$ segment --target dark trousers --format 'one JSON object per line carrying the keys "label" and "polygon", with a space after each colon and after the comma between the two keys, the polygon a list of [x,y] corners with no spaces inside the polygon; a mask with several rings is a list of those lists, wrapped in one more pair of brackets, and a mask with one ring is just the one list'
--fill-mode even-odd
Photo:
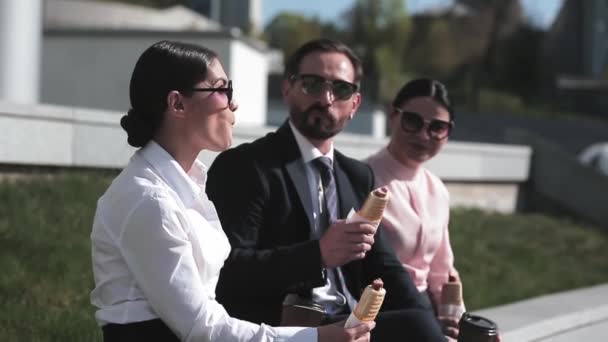
{"label": "dark trousers", "polygon": [[162,320],[158,319],[125,324],[107,324],[102,327],[103,337],[104,342],[140,342],[148,341],[171,342],[180,342],[179,338],[174,334]]}
{"label": "dark trousers", "polygon": [[400,310],[380,312],[376,319],[376,326],[371,333],[371,340],[375,342],[390,341],[444,342],[447,340],[443,334],[439,324],[432,312],[412,309]]}
{"label": "dark trousers", "polygon": [[[387,341],[394,342],[408,341],[423,342],[445,342],[446,339],[437,320],[431,311],[427,310],[407,309],[399,310],[383,311],[379,313],[375,320],[376,326],[371,333],[371,341],[376,342],[383,342]],[[322,324],[328,324],[344,320],[348,317],[341,314],[337,316],[327,316]]]}
{"label": "dark trousers", "polygon": [[[371,333],[372,342],[381,342],[388,341],[392,342],[403,341],[428,342],[446,342],[436,319],[429,311],[406,309],[380,312],[376,318],[376,326]],[[126,324],[107,324],[102,327],[104,342],[137,342],[142,341],[179,342],[179,338],[159,319]],[[347,319],[347,315],[338,315],[336,316],[327,316],[322,324],[328,324]]]}

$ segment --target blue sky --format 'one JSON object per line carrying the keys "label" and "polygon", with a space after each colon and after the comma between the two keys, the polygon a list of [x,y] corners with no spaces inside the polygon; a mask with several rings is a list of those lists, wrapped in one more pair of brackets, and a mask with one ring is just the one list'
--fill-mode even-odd
{"label": "blue sky", "polygon": [[[354,0],[263,0],[263,19],[265,24],[269,22],[275,15],[283,11],[288,11],[300,13],[307,16],[318,16],[324,21],[334,20],[347,9],[352,6]],[[563,0],[521,0],[527,15],[532,18],[535,23],[542,27],[546,27],[552,22],[560,7]],[[415,12],[430,7],[441,5],[450,5],[454,0],[405,0],[407,8],[409,12]]]}

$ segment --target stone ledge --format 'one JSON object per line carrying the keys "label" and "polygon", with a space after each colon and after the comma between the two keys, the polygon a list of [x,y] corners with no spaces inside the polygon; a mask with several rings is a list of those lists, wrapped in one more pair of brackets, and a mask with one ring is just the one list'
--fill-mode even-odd
{"label": "stone ledge", "polygon": [[[120,169],[126,164],[135,149],[127,145],[125,133],[118,124],[123,113],[119,112],[45,104],[25,105],[4,102],[0,101],[0,121],[5,133],[0,139],[0,164],[10,164],[28,166],[69,167]],[[436,174],[447,184],[455,189],[453,197],[456,205],[487,208],[504,212],[514,211],[518,185],[528,179],[531,150],[528,146],[514,145],[484,144],[456,141],[451,141],[439,155],[428,163],[428,168]],[[388,139],[344,132],[336,137],[336,145],[343,153],[357,159],[362,159],[386,146]],[[234,146],[253,140],[275,130],[277,127],[244,125],[237,124],[234,128]],[[217,153],[205,151],[199,157],[207,166],[212,163]]]}
{"label": "stone ledge", "polygon": [[541,321],[522,328],[507,332],[501,335],[503,342],[528,342],[537,341],[571,331],[577,329],[583,328],[598,323],[608,320],[608,304],[600,307],[562,315],[557,317]]}
{"label": "stone ledge", "polygon": [[608,320],[608,284],[604,284],[585,288],[546,295],[518,302],[478,311],[474,313],[494,320],[499,326],[503,342],[527,342],[538,341],[556,335]]}

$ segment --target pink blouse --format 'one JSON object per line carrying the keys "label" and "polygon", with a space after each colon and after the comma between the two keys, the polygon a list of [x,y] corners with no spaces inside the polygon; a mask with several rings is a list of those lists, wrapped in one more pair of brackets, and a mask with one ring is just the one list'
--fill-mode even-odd
{"label": "pink blouse", "polygon": [[365,160],[372,168],[376,177],[377,186],[387,186],[391,196],[382,221],[388,238],[397,256],[412,278],[419,291],[429,290],[436,308],[441,297],[441,285],[447,281],[449,275],[459,276],[453,265],[454,259],[449,237],[448,227],[449,217],[449,193],[441,180],[422,166],[416,170],[406,167],[398,161],[389,153],[386,147],[369,157]]}

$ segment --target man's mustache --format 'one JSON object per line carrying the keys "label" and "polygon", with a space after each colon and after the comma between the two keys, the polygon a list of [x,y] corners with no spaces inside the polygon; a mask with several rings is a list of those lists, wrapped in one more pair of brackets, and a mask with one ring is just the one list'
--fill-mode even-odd
{"label": "man's mustache", "polygon": [[327,107],[322,106],[318,104],[313,104],[304,111],[304,113],[308,114],[316,110],[317,111],[323,114],[329,114],[328,109]]}

